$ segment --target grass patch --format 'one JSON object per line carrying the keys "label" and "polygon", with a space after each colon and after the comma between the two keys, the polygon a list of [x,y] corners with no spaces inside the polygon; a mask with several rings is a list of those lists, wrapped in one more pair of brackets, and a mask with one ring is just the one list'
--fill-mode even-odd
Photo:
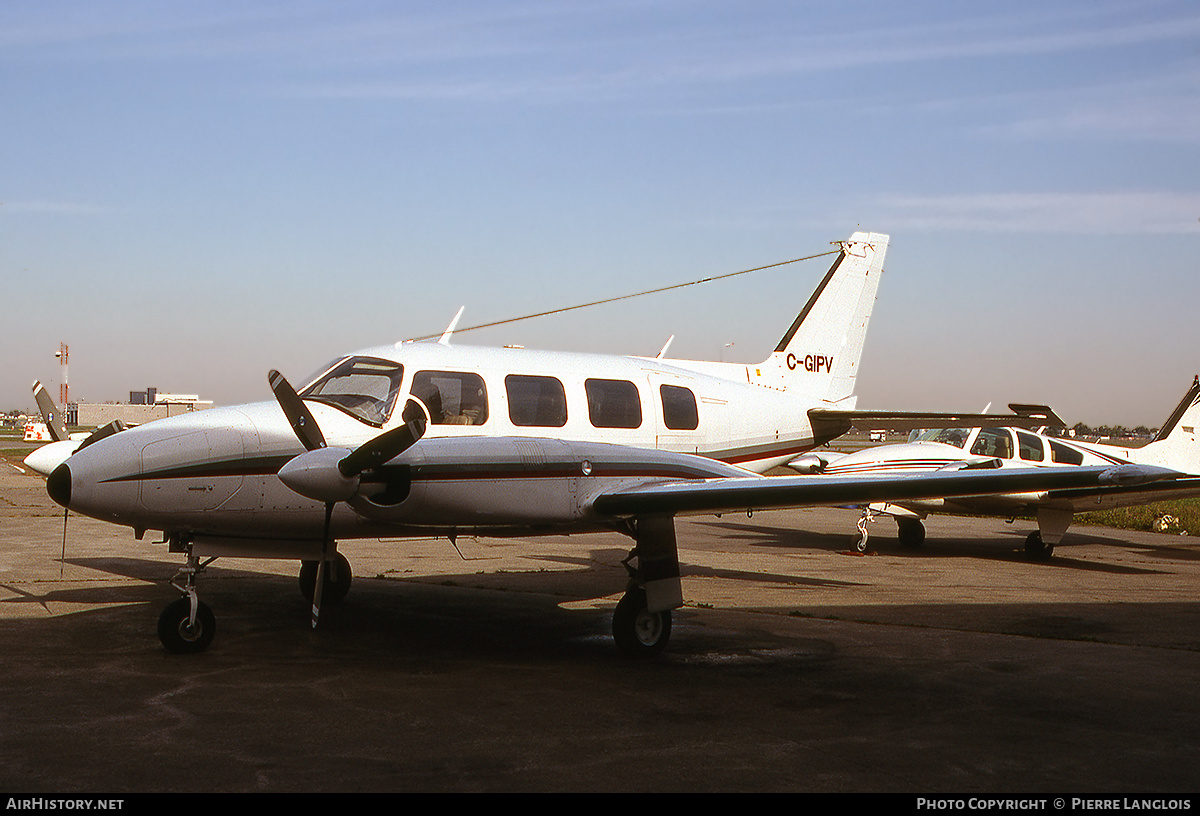
{"label": "grass patch", "polygon": [[23,460],[26,457],[40,446],[30,447],[10,448],[0,449],[0,460],[9,462],[18,466],[22,466]]}
{"label": "grass patch", "polygon": [[1143,505],[1077,514],[1075,518],[1075,523],[1099,525],[1123,529],[1179,534],[1200,535],[1200,498],[1164,501]]}

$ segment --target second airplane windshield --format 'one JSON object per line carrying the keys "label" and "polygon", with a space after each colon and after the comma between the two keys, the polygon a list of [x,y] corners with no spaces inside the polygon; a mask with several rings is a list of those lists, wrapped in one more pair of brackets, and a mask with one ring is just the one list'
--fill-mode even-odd
{"label": "second airplane windshield", "polygon": [[947,429],[932,429],[924,431],[917,436],[914,441],[928,441],[951,445],[960,448],[964,447],[969,436],[971,429],[961,428],[951,428]]}

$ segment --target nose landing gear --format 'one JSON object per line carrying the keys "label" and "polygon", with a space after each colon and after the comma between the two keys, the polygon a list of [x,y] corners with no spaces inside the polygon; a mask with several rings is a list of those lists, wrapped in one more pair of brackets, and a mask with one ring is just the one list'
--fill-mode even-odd
{"label": "nose landing gear", "polygon": [[174,577],[170,583],[184,595],[167,606],[160,615],[157,629],[159,638],[164,647],[173,654],[201,653],[211,644],[216,630],[215,617],[208,605],[199,600],[196,589],[196,579],[215,558],[210,558],[201,563],[198,557],[192,554],[190,542],[187,546],[187,563]]}

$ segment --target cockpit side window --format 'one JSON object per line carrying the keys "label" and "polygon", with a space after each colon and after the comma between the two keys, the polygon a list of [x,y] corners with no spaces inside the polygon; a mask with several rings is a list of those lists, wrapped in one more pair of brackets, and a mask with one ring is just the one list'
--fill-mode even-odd
{"label": "cockpit side window", "polygon": [[979,433],[970,451],[972,455],[1004,458],[1009,459],[1013,457],[1013,445],[1012,438],[1007,430],[1000,428],[982,428]]}
{"label": "cockpit side window", "polygon": [[489,416],[485,384],[480,376],[471,372],[419,371],[413,377],[410,392],[424,403],[428,410],[433,425],[483,425]]}
{"label": "cockpit side window", "polygon": [[379,427],[385,423],[393,410],[403,377],[403,366],[397,362],[367,357],[350,357],[336,364],[298,393],[303,399],[317,401],[337,408],[366,423]]}

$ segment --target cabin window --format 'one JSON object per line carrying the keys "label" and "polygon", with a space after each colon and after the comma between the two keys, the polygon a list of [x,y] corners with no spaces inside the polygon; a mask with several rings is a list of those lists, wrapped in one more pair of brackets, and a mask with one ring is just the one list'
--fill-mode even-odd
{"label": "cabin window", "polygon": [[982,428],[979,433],[970,451],[972,455],[1005,458],[1013,458],[1013,444],[1011,436],[1007,430],[1000,428]]}
{"label": "cabin window", "polygon": [[1083,463],[1083,454],[1079,451],[1064,444],[1048,439],[1051,451],[1051,460],[1056,463],[1075,465],[1079,465]]}
{"label": "cabin window", "polygon": [[508,375],[505,380],[510,419],[514,425],[525,427],[561,427],[566,424],[567,414],[565,390],[561,382],[557,378],[545,376],[519,375]]}
{"label": "cabin window", "polygon": [[364,357],[351,357],[334,364],[298,393],[302,398],[330,405],[372,425],[383,426],[395,405],[403,374],[403,366],[393,361]]}
{"label": "cabin window", "polygon": [[622,380],[594,379],[586,379],[585,384],[590,421],[593,426],[599,428],[639,428],[642,422],[642,414],[639,393],[634,383]]}
{"label": "cabin window", "polygon": [[1017,431],[1018,449],[1020,458],[1027,461],[1043,461],[1045,457],[1044,450],[1040,439],[1033,434]]}
{"label": "cabin window", "polygon": [[488,418],[486,389],[481,376],[470,372],[420,371],[413,376],[410,392],[424,403],[429,412],[431,423],[437,425],[482,425]]}
{"label": "cabin window", "polygon": [[697,403],[693,392],[689,388],[664,384],[660,386],[660,395],[662,400],[664,424],[666,428],[674,430],[696,430],[699,423]]}

